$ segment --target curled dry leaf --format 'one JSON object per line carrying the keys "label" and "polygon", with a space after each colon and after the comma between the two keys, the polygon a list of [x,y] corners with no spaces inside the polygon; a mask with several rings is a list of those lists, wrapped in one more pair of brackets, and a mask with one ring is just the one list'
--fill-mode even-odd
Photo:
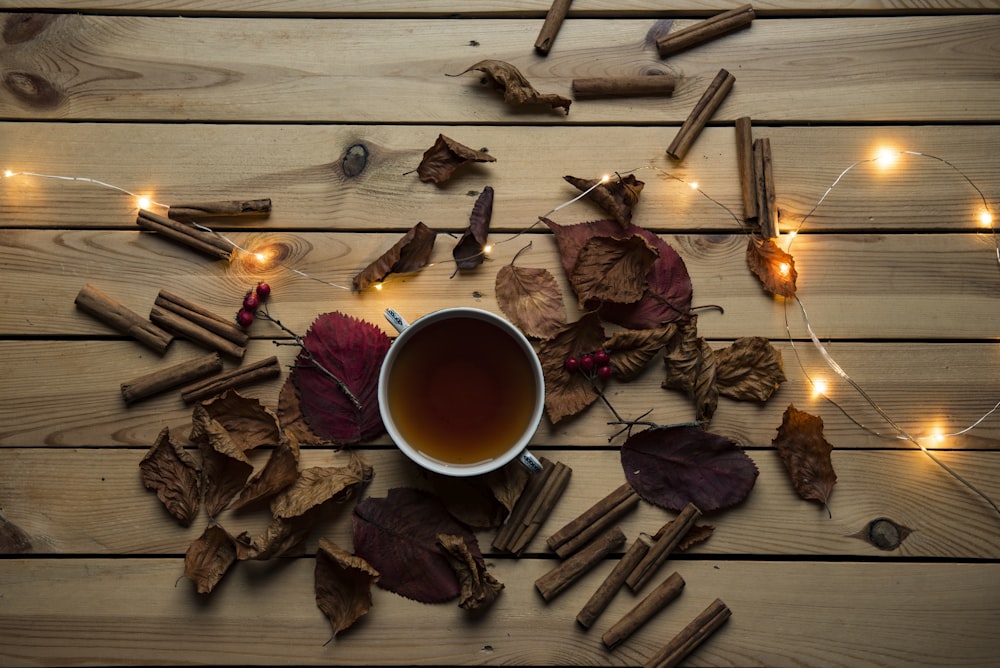
{"label": "curled dry leaf", "polygon": [[298,477],[298,447],[293,443],[284,443],[273,450],[264,466],[258,474],[249,479],[237,499],[230,504],[230,508],[234,510],[246,507],[260,501],[268,499],[295,482]]}
{"label": "curled dry leaf", "polygon": [[611,365],[614,369],[619,380],[626,381],[632,380],[637,377],[646,366],[673,338],[678,330],[676,323],[670,323],[663,327],[654,329],[630,330],[622,330],[611,335],[604,345],[611,355]]}
{"label": "curled dry leaf", "polygon": [[[379,370],[391,342],[388,336],[373,324],[334,311],[317,317],[302,340],[305,350],[301,352],[289,377],[298,390],[299,407],[311,431],[338,445],[352,444],[376,437],[384,431],[378,405],[377,390]],[[331,375],[343,383],[343,388]]]}
{"label": "curled dry leaf", "polygon": [[485,152],[472,149],[440,133],[435,144],[425,151],[421,162],[416,171],[420,180],[424,182],[443,183],[450,179],[455,171],[464,164],[471,162],[495,162],[495,158]]}
{"label": "curled dry leaf", "polygon": [[340,632],[352,626],[359,618],[367,613],[372,605],[371,585],[380,578],[378,572],[362,558],[352,555],[335,544],[324,538],[320,538],[314,573],[314,585],[317,605],[330,622],[334,638]]}
{"label": "curled dry leaf", "polygon": [[797,409],[790,404],[784,413],[782,422],[777,431],[777,435],[772,442],[787,470],[797,494],[805,500],[814,500],[828,508],[828,501],[837,479],[831,460],[833,446],[825,440],[823,433],[823,420],[819,417]]}
{"label": "curled dry leaf", "polygon": [[513,262],[498,271],[495,285],[497,301],[504,314],[528,336],[543,339],[550,338],[565,325],[565,310],[562,292],[555,278],[546,268],[524,268],[515,266]]}
{"label": "curled dry leaf", "polygon": [[627,304],[639,301],[647,288],[646,276],[657,258],[656,253],[641,236],[623,237],[592,237],[582,248],[569,278],[582,307],[597,306],[605,302],[611,302]]}
{"label": "curled dry leaf", "polygon": [[681,326],[680,330],[665,349],[664,358],[666,370],[666,377],[662,384],[665,389],[676,389],[687,393],[694,401],[697,421],[709,423],[718,405],[718,389],[716,381],[716,358],[713,350],[705,340],[697,335],[697,317],[692,317]]}
{"label": "curled dry leaf", "polygon": [[302,470],[295,482],[274,498],[271,504],[272,515],[279,519],[290,519],[304,515],[312,509],[328,502],[342,502],[350,498],[355,492],[372,479],[374,468],[356,452],[351,452],[349,462],[346,466],[313,467]]}
{"label": "curled dry leaf", "polygon": [[301,516],[290,519],[274,519],[262,533],[254,536],[245,531],[236,537],[237,558],[242,561],[251,559],[263,561],[278,557],[289,555],[302,544],[319,520],[321,515],[321,508],[315,508]]}
{"label": "curled dry leaf", "polygon": [[754,486],[758,473],[756,465],[738,445],[726,437],[708,432],[696,427],[681,426],[652,428],[631,435],[622,446],[621,459],[626,478],[639,495],[648,502],[677,513],[689,503],[694,503],[704,514],[732,506],[744,500]]}
{"label": "curled dry leaf", "polygon": [[715,352],[717,362],[716,377],[719,394],[737,400],[746,400],[767,401],[786,379],[783,370],[780,352],[771,345],[767,338],[759,337],[743,337],[736,340],[729,346]]}
{"label": "curled dry leaf", "polygon": [[488,572],[486,564],[478,549],[473,553],[464,537],[459,535],[438,534],[438,542],[453,568],[460,584],[459,606],[464,609],[473,610],[487,607],[494,602],[505,585]]}
{"label": "curled dry leaf", "polygon": [[170,438],[169,429],[165,427],[161,431],[156,440],[139,464],[141,477],[145,487],[155,492],[167,510],[183,526],[189,526],[198,512],[200,495],[200,472],[197,463],[187,452]]}
{"label": "curled dry leaf", "polygon": [[208,526],[200,537],[191,543],[185,555],[184,564],[184,576],[196,583],[198,594],[210,593],[230,568],[236,560],[236,548],[234,539],[219,525]]}
{"label": "curled dry leaf", "polygon": [[[699,544],[709,539],[714,532],[714,526],[710,525],[703,525],[695,524],[689,528],[675,548],[678,551],[684,551],[697,544]],[[664,534],[668,532],[676,520],[672,520],[658,530],[652,537],[655,540],[659,540]]]}
{"label": "curled dry leaf", "polygon": [[204,404],[200,404],[195,407],[192,420],[193,426],[190,438],[197,445],[202,456],[202,484],[205,510],[210,517],[214,518],[227,506],[232,498],[242,490],[253,470],[253,466],[242,448],[245,442],[228,431],[218,420],[214,419]]}
{"label": "curled dry leaf", "polygon": [[0,554],[24,554],[32,551],[33,547],[30,537],[19,527],[5,518],[1,513],[0,516]]}
{"label": "curled dry leaf", "polygon": [[550,339],[542,342],[538,351],[545,381],[545,405],[550,421],[554,424],[566,417],[577,414],[596,400],[598,395],[588,378],[577,372],[571,372],[565,368],[565,358],[597,350],[603,346],[605,337],[600,318],[594,313],[584,314],[578,321],[565,326]]}
{"label": "curled dry leaf", "polygon": [[495,88],[503,93],[505,102],[510,105],[515,106],[530,104],[548,105],[553,109],[562,108],[568,114],[571,103],[570,99],[554,94],[541,93],[535,89],[518,69],[512,64],[497,60],[483,60],[471,66],[459,74],[464,74],[470,71],[479,71],[484,73]]}
{"label": "curled dry leaf", "polygon": [[353,519],[354,551],[371,564],[381,574],[377,585],[402,596],[426,603],[441,603],[460,596],[461,586],[449,560],[441,550],[437,538],[440,534],[458,535],[466,540],[473,557],[482,557],[475,536],[452,517],[436,497],[426,492],[411,488],[391,488],[385,498],[366,497],[356,505]]}
{"label": "curled dry leaf", "polygon": [[419,222],[411,229],[385,253],[354,277],[352,284],[354,289],[360,291],[375,283],[383,281],[391,273],[410,273],[427,266],[437,234],[422,222]]}
{"label": "curled dry leaf", "polygon": [[747,263],[752,272],[759,278],[765,291],[771,294],[787,298],[795,296],[797,275],[793,256],[779,248],[772,239],[765,239],[758,235],[751,235],[749,239],[746,254]]}
{"label": "curled dry leaf", "polygon": [[485,255],[484,250],[488,236],[492,215],[494,192],[492,187],[486,186],[478,197],[470,217],[470,223],[453,250],[453,256],[457,269],[462,270],[474,269],[484,262]]}
{"label": "curled dry leaf", "polygon": [[301,404],[299,392],[294,381],[288,375],[282,385],[279,395],[277,413],[286,439],[295,441],[302,445],[335,445],[329,438],[325,438],[314,432],[309,425],[301,409]]}
{"label": "curled dry leaf", "polygon": [[269,446],[278,444],[281,440],[281,431],[277,415],[257,399],[246,397],[234,390],[227,390],[224,394],[200,403],[206,415],[222,426],[233,442],[232,447],[242,452],[246,452],[260,446]]}
{"label": "curled dry leaf", "polygon": [[612,216],[622,227],[626,227],[631,223],[632,207],[637,203],[645,182],[639,181],[633,174],[624,176],[601,183],[605,179],[584,179],[571,176],[564,176],[565,180],[580,190],[585,192],[589,190],[587,198],[593,201],[606,213]]}

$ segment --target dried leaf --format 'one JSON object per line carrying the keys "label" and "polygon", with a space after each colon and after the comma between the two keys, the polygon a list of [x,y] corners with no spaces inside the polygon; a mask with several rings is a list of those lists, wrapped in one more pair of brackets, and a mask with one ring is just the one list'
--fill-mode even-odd
{"label": "dried leaf", "polygon": [[218,420],[212,418],[207,407],[203,403],[195,406],[192,420],[193,426],[190,439],[197,444],[202,456],[202,487],[204,494],[204,505],[209,517],[215,518],[229,503],[232,498],[242,490],[253,470],[253,465],[244,453],[243,447],[244,441],[228,431]]}
{"label": "dried leaf", "polygon": [[486,186],[477,199],[470,217],[470,223],[453,250],[453,256],[457,269],[462,270],[474,269],[484,262],[485,255],[484,250],[488,236],[492,214],[494,195],[493,187]]}
{"label": "dried leaf", "polygon": [[507,104],[514,106],[526,104],[538,104],[549,105],[552,109],[563,108],[567,115],[571,104],[570,99],[554,94],[541,93],[532,87],[530,83],[514,65],[503,61],[495,60],[483,60],[471,66],[459,74],[464,74],[473,70],[485,73],[493,86],[504,94],[504,99]]}
{"label": "dried leaf", "polygon": [[373,468],[357,453],[351,451],[349,463],[345,466],[315,467],[302,470],[295,482],[274,498],[271,504],[272,515],[277,519],[290,519],[304,515],[309,511],[329,501],[340,502],[348,499],[363,485],[370,481],[373,475]]}
{"label": "dried leaf", "polygon": [[230,508],[234,510],[240,509],[259,501],[268,499],[295,482],[299,475],[298,468],[298,446],[290,443],[285,443],[274,449],[261,471],[247,482],[238,498],[230,504]]}
{"label": "dried leaf", "polygon": [[760,280],[765,291],[771,294],[787,298],[795,296],[797,275],[793,256],[779,248],[772,239],[764,239],[758,235],[751,235],[749,239],[746,254],[746,260],[749,268]]}
{"label": "dried leaf", "polygon": [[32,551],[33,547],[30,537],[19,527],[5,518],[1,513],[0,516],[0,554],[24,554]]}
{"label": "dried leaf", "polygon": [[631,435],[622,446],[621,459],[626,478],[639,495],[648,502],[671,511],[679,512],[689,503],[694,503],[704,514],[732,506],[744,500],[754,486],[758,473],[756,465],[739,446],[728,438],[695,427],[681,426],[648,429]]}
{"label": "dried leaf", "polygon": [[489,473],[484,476],[497,501],[502,504],[508,513],[513,510],[514,506],[526,487],[532,474],[518,461],[514,460],[503,467]]}
{"label": "dried leaf", "polygon": [[360,291],[373,284],[383,281],[390,273],[407,273],[416,271],[427,266],[437,234],[422,222],[419,222],[385,253],[354,277],[352,284],[354,289]]}
{"label": "dried leaf", "polygon": [[605,237],[631,235],[636,228],[632,225],[625,232],[615,220],[605,219],[569,225],[560,225],[544,217],[540,219],[551,229],[558,248],[561,262],[567,278],[572,274],[580,253],[584,247],[592,238],[600,236]]}
{"label": "dried leaf", "polygon": [[823,433],[823,420],[819,417],[797,409],[790,404],[784,413],[782,422],[772,443],[775,447],[790,476],[793,486],[800,497],[806,500],[814,500],[827,507],[829,498],[832,493],[837,477],[832,465],[831,456],[833,446],[825,440]]}
{"label": "dried leaf", "polygon": [[155,492],[170,514],[174,516],[182,526],[189,526],[198,512],[200,493],[200,473],[197,463],[184,449],[171,440],[168,428],[164,427],[149,450],[144,456],[139,465],[142,480],[145,487]]}
{"label": "dried leaf", "polygon": [[604,211],[611,216],[623,227],[627,227],[631,222],[633,206],[637,203],[645,182],[639,181],[634,175],[630,174],[625,176],[602,183],[603,179],[583,179],[571,176],[564,176],[565,180],[582,191],[588,191],[587,198],[593,201]]}
{"label": "dried leaf", "polygon": [[279,420],[286,439],[293,440],[302,445],[335,445],[330,439],[322,437],[311,429],[301,409],[300,396],[296,384],[289,375],[285,379],[279,392],[278,411]]}
{"label": "dried leaf", "polygon": [[226,573],[236,560],[235,540],[219,525],[208,526],[200,537],[191,543],[185,555],[184,564],[184,576],[196,583],[198,594],[210,593]]}
{"label": "dried leaf", "polygon": [[[694,524],[689,528],[675,548],[676,551],[685,551],[695,545],[708,540],[714,532],[714,527],[710,525],[702,525]],[[652,537],[655,540],[659,540],[670,528],[676,520],[672,520],[658,530]]]}
{"label": "dried leaf", "polygon": [[362,558],[352,555],[335,544],[324,538],[320,538],[314,574],[316,604],[330,622],[334,636],[353,625],[355,621],[368,612],[372,605],[371,585],[380,578],[378,572]]}
{"label": "dried leaf", "polygon": [[[496,498],[486,476],[457,477],[427,472],[428,479],[435,494],[451,515],[468,527],[478,530],[490,529],[501,525],[509,510]],[[523,465],[517,464],[523,469]]]}
{"label": "dried leaf", "polygon": [[512,265],[503,266],[497,273],[495,290],[498,304],[506,316],[528,336],[543,339],[550,338],[565,325],[565,311],[562,292],[555,278],[546,268],[523,268]]}
{"label": "dried leaf", "polygon": [[436,497],[426,492],[410,488],[393,488],[385,498],[365,498],[355,506],[353,522],[355,552],[370,563],[380,574],[379,586],[402,596],[426,603],[438,603],[454,599],[461,594],[460,584],[448,558],[443,554],[437,542],[438,534],[460,535],[468,541],[473,555],[481,557],[475,536],[456,521]]}
{"label": "dried leaf", "polygon": [[245,397],[235,390],[228,390],[223,394],[200,403],[206,415],[219,424],[232,440],[232,447],[244,453],[257,447],[276,445],[282,441],[278,417],[273,411],[262,404],[258,399]]}
{"label": "dried leaf", "polygon": [[637,377],[651,360],[660,352],[675,335],[678,330],[676,323],[671,323],[663,327],[654,329],[630,330],[624,330],[614,333],[606,342],[604,346],[610,353],[612,366],[618,379],[624,381],[628,381]]}
{"label": "dried leaf", "polygon": [[474,555],[465,536],[455,535],[439,534],[437,538],[440,545],[451,564],[459,581],[461,590],[459,604],[461,608],[470,610],[488,607],[498,596],[504,585],[488,572],[485,562],[477,548]]}
{"label": "dried leaf", "polygon": [[716,380],[719,394],[737,400],[746,400],[767,401],[786,379],[783,370],[780,352],[771,345],[767,338],[760,337],[743,337],[734,341],[732,345],[720,350],[715,351],[716,363]]}
{"label": "dried leaf", "polygon": [[260,535],[252,536],[247,532],[242,532],[236,539],[237,559],[242,560],[264,560],[289,555],[298,547],[303,544],[306,538],[318,522],[322,514],[322,507],[316,507],[302,515],[291,519],[276,518]]}
{"label": "dried leaf", "polygon": [[447,181],[459,167],[470,162],[495,162],[496,159],[485,152],[472,149],[440,133],[435,144],[425,151],[421,162],[416,171],[421,181],[439,184]]}
{"label": "dried leaf", "polygon": [[582,374],[567,370],[564,363],[566,358],[599,349],[604,344],[604,331],[599,318],[595,313],[583,315],[577,322],[565,326],[553,337],[540,345],[538,352],[545,380],[545,405],[550,421],[554,424],[566,417],[577,414],[596,400],[598,395],[588,378]]}
{"label": "dried leaf", "polygon": [[655,252],[640,235],[622,238],[597,236],[589,239],[580,251],[573,269],[569,276],[570,282],[578,296],[581,307],[593,307],[605,302],[632,303],[641,299],[647,287],[647,275],[657,258]]}
{"label": "dried leaf", "polygon": [[[290,377],[297,387],[300,408],[311,430],[338,445],[350,444],[374,438],[384,431],[378,405],[377,391],[379,370],[392,340],[373,324],[336,312],[321,315],[313,323],[302,340],[305,350],[300,353]],[[329,374],[342,381],[350,396],[344,390]]]}
{"label": "dried leaf", "polygon": [[677,389],[687,393],[695,402],[696,420],[705,423],[710,421],[716,409],[718,401],[718,389],[716,381],[717,365],[715,353],[706,341],[697,335],[697,318],[691,317],[681,328],[679,332],[665,349],[664,358],[667,374],[661,386],[667,389]]}

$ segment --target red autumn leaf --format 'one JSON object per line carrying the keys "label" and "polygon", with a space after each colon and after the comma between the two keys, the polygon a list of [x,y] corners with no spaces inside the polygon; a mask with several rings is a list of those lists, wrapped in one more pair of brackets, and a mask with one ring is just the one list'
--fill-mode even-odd
{"label": "red autumn leaf", "polygon": [[639,181],[634,175],[630,174],[623,177],[601,183],[604,179],[583,179],[571,176],[564,176],[565,180],[584,192],[588,191],[587,198],[593,201],[616,220],[621,226],[626,227],[631,223],[632,213],[632,208],[637,202],[645,182]]}
{"label": "red autumn leaf", "polygon": [[797,409],[790,404],[784,413],[782,422],[772,442],[787,470],[797,494],[805,500],[814,500],[828,508],[828,501],[837,479],[831,460],[833,446],[825,440],[823,433],[823,420],[819,417]]}
{"label": "red autumn leaf", "polygon": [[679,512],[689,503],[694,503],[704,514],[732,506],[744,500],[754,486],[758,473],[756,465],[739,446],[728,438],[689,426],[651,428],[631,435],[622,446],[621,459],[626,478],[639,495],[648,502],[671,511]]}
{"label": "red autumn leaf", "polygon": [[459,606],[464,609],[471,610],[488,607],[498,596],[504,585],[489,573],[485,561],[477,548],[473,548],[464,536],[441,534],[438,537],[438,542],[443,552],[450,562],[460,583],[460,595]]}
{"label": "red autumn leaf", "polygon": [[[476,530],[490,529],[501,525],[509,511],[497,497],[486,476],[456,477],[433,473],[426,473],[434,493],[445,506],[449,513],[465,525]],[[523,465],[516,463],[520,468],[524,469]]]}
{"label": "red autumn leaf", "polygon": [[462,270],[474,269],[484,262],[484,252],[492,216],[494,193],[493,187],[486,186],[477,199],[470,217],[470,223],[453,250],[453,256],[457,269]]}
{"label": "red autumn leaf", "polygon": [[656,259],[657,255],[639,235],[621,238],[596,236],[588,240],[581,250],[569,278],[579,300],[581,307],[596,306],[606,302],[630,303],[640,300],[646,289],[646,276]]}
{"label": "red autumn leaf", "polygon": [[787,298],[795,296],[797,275],[793,256],[779,248],[772,239],[764,239],[758,235],[751,235],[749,239],[746,254],[746,260],[749,268],[760,280],[765,291],[771,294]]}
{"label": "red autumn leaf", "polygon": [[455,520],[436,497],[426,492],[410,488],[393,488],[385,498],[365,498],[356,505],[353,520],[354,552],[373,566],[380,574],[379,587],[409,598],[426,603],[441,603],[460,596],[461,586],[448,558],[442,551],[438,543],[438,534],[458,535],[468,541],[473,557],[482,557],[475,536]]}
{"label": "red autumn leaf", "polygon": [[155,492],[170,514],[174,516],[182,526],[189,526],[198,512],[200,495],[200,472],[197,463],[187,452],[170,438],[169,429],[164,427],[149,450],[144,456],[139,465],[142,480],[145,487]]}
{"label": "red autumn leaf", "polygon": [[418,222],[395,244],[390,249],[355,276],[352,283],[354,290],[362,290],[371,285],[383,281],[390,273],[407,273],[416,271],[427,266],[437,234],[422,222]]}
{"label": "red autumn leaf", "polygon": [[191,543],[185,555],[184,564],[184,576],[196,583],[198,593],[203,594],[211,592],[236,560],[235,540],[219,525],[208,526],[200,537]]}
{"label": "red autumn leaf", "polygon": [[307,423],[312,431],[338,445],[355,443],[376,437],[384,431],[378,407],[377,388],[379,371],[391,341],[377,326],[337,312],[320,315],[312,324],[302,341],[305,349],[298,356],[290,377],[298,389],[299,405]]}
{"label": "red autumn leaf", "polygon": [[548,104],[552,109],[563,108],[568,115],[571,100],[556,94],[548,94],[537,91],[514,65],[503,61],[495,60],[483,60],[471,66],[459,74],[464,74],[473,70],[483,72],[496,89],[503,92],[505,102],[513,106],[528,104]]}
{"label": "red autumn leaf", "polygon": [[450,179],[454,172],[463,165],[470,162],[494,162],[496,158],[483,151],[476,151],[440,133],[435,144],[425,151],[421,162],[416,171],[421,181],[426,182],[443,183]]}
{"label": "red autumn leaf", "polygon": [[299,394],[296,383],[287,375],[279,392],[278,407],[277,411],[282,429],[286,439],[293,440],[301,445],[334,445],[332,441],[317,434],[311,429],[301,409]]}
{"label": "red autumn leaf", "polygon": [[356,620],[368,612],[372,605],[371,584],[379,579],[379,573],[363,559],[351,554],[324,538],[320,538],[314,573],[314,586],[317,605],[330,622],[334,636],[353,625]]}
{"label": "red autumn leaf", "polygon": [[568,278],[572,273],[580,253],[589,240],[598,236],[608,237],[619,236],[631,233],[632,225],[625,232],[615,220],[604,219],[569,225],[560,225],[544,217],[540,220],[547,225],[552,232],[558,247],[560,258],[565,273]]}
{"label": "red autumn leaf", "polygon": [[566,369],[565,362],[567,357],[598,350],[604,343],[604,331],[599,318],[595,313],[583,315],[577,322],[565,326],[550,339],[542,342],[538,351],[545,381],[545,405],[550,421],[554,424],[566,417],[577,414],[596,400],[598,395],[588,378],[583,374]]}

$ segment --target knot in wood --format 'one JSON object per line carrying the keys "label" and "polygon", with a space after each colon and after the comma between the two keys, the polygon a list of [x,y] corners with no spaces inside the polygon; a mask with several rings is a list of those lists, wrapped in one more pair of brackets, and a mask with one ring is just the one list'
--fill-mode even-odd
{"label": "knot in wood", "polygon": [[359,176],[366,169],[370,154],[369,150],[363,143],[357,143],[352,145],[346,150],[341,162],[342,171],[345,177],[352,178]]}
{"label": "knot in wood", "polygon": [[909,533],[909,529],[898,524],[887,518],[878,518],[869,523],[866,531],[867,537],[870,543],[879,549],[888,551],[897,549]]}
{"label": "knot in wood", "polygon": [[40,75],[25,72],[13,71],[5,74],[3,78],[3,85],[12,95],[27,106],[39,109],[53,109],[58,107],[63,103],[64,95],[51,83]]}

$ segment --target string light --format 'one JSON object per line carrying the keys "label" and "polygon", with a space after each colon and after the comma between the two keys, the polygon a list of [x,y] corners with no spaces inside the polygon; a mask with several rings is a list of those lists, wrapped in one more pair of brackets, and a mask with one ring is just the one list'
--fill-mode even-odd
{"label": "string light", "polygon": [[821,379],[815,379],[812,381],[813,395],[814,398],[825,397],[827,392],[827,384],[825,380]]}

